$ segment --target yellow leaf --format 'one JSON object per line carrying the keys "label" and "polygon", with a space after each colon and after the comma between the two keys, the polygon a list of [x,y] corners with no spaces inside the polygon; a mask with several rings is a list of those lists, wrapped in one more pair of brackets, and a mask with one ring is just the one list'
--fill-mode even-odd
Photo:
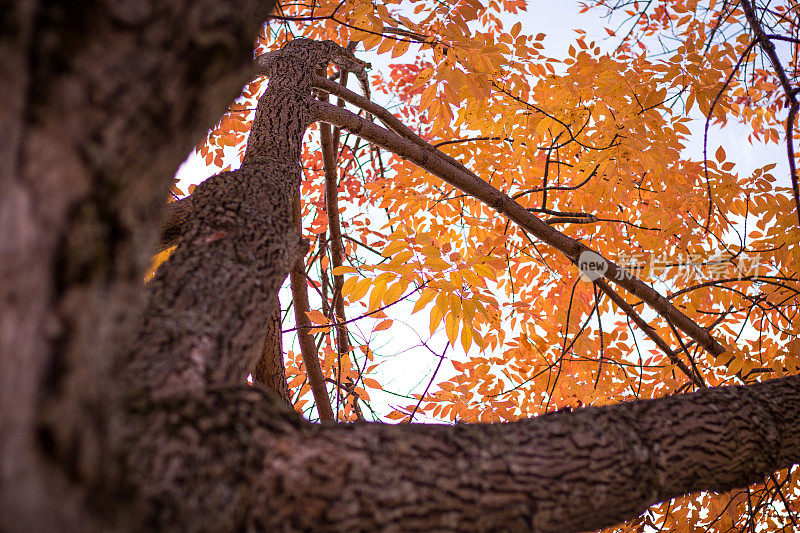
{"label": "yellow leaf", "polygon": [[439,310],[443,317],[447,313],[448,309],[447,300],[447,296],[444,292],[440,292],[437,296],[435,305]]}
{"label": "yellow leaf", "polygon": [[353,290],[356,286],[358,281],[359,281],[357,277],[353,276],[346,279],[343,284],[341,292],[342,297],[347,297]]}
{"label": "yellow leaf", "polygon": [[349,295],[349,299],[351,302],[359,300],[364,297],[367,293],[371,285],[372,279],[366,278],[357,282],[351,293]]}
{"label": "yellow leaf", "polygon": [[158,269],[169,257],[176,248],[176,246],[173,246],[157,254],[152,258],[150,267],[147,272],[145,276],[145,282],[149,281],[155,274]]}
{"label": "yellow leaf", "polygon": [[404,287],[402,283],[395,283],[388,287],[384,297],[385,302],[394,302],[398,300],[402,297]]}
{"label": "yellow leaf", "polygon": [[332,273],[335,275],[342,275],[346,273],[355,273],[356,269],[352,267],[342,265],[344,266],[339,266],[333,269]]}
{"label": "yellow leaf", "polygon": [[461,333],[461,343],[463,348],[465,352],[468,352],[471,346],[472,342],[472,329],[469,327],[463,327]]}
{"label": "yellow leaf", "polygon": [[364,378],[363,381],[364,385],[369,386],[367,387],[378,389],[382,389],[382,387],[378,381],[372,378]]}
{"label": "yellow leaf", "polygon": [[381,41],[379,46],[378,49],[378,53],[381,54],[388,52],[393,47],[394,41],[393,39],[386,38]]}
{"label": "yellow leaf", "polygon": [[401,264],[406,262],[413,257],[413,252],[407,250],[398,253],[394,255],[391,260],[390,264]]}
{"label": "yellow leaf", "polygon": [[441,253],[439,249],[431,245],[427,245],[422,247],[421,252],[427,257],[437,258],[437,259],[441,257]]}
{"label": "yellow leaf", "polygon": [[483,339],[481,335],[475,330],[471,328],[471,335],[473,339],[480,349],[483,350],[485,346],[484,340]]}
{"label": "yellow leaf", "polygon": [[452,293],[448,298],[449,307],[451,311],[455,316],[455,318],[460,319],[462,311],[462,307],[460,298]]}
{"label": "yellow leaf", "polygon": [[[365,48],[365,50],[369,50],[374,47],[380,42],[382,45],[381,39],[382,39],[381,35],[375,34],[371,34],[365,38],[361,41]],[[379,54],[381,51],[379,48]]]}
{"label": "yellow leaf", "polygon": [[490,267],[485,264],[473,264],[472,269],[475,273],[486,279],[496,280],[496,274],[494,270]]}
{"label": "yellow leaf", "polygon": [[398,41],[392,50],[391,58],[396,58],[404,54],[408,49],[409,45],[409,41]]}
{"label": "yellow leaf", "polygon": [[406,241],[401,240],[397,240],[389,243],[380,253],[385,257],[390,257],[396,253],[399,250],[407,247]]}
{"label": "yellow leaf", "polygon": [[386,287],[387,281],[384,279],[377,279],[370,293],[369,306],[370,311],[376,310],[381,304],[383,300],[386,291]]}
{"label": "yellow leaf", "polygon": [[445,318],[445,331],[448,338],[451,344],[454,345],[457,338],[458,333],[459,325],[452,313],[449,313]]}
{"label": "yellow leaf", "polygon": [[440,258],[428,257],[425,262],[425,266],[430,269],[439,271],[448,269],[451,266]]}
{"label": "yellow leaf", "polygon": [[417,312],[426,306],[437,294],[435,290],[427,288],[422,289],[420,298],[416,301],[413,309],[412,314]]}
{"label": "yellow leaf", "polygon": [[429,326],[430,332],[432,335],[436,329],[440,325],[443,314],[437,304],[431,307]]}

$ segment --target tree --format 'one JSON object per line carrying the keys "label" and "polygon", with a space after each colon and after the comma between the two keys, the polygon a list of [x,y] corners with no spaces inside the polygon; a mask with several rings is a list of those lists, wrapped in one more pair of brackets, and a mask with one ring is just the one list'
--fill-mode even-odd
{"label": "tree", "polygon": [[[747,98],[780,99],[768,71],[736,101],[720,88],[735,88],[736,60],[756,50],[749,42],[729,48],[687,38],[685,73],[639,56],[602,56],[579,38],[574,70],[557,77],[551,61],[515,63],[543,77],[533,88],[521,79],[492,79],[515,52],[537,50],[514,29],[498,43],[469,31],[469,20],[495,27],[492,11],[467,2],[455,9],[440,41],[430,40],[435,62],[397,79],[398,90],[425,98],[416,115],[426,126],[418,136],[386,111],[315,73],[331,61],[359,77],[363,66],[350,52],[328,41],[295,41],[260,57],[258,67],[271,81],[260,103],[241,169],[207,180],[169,212],[180,225],[178,247],[145,287],[140,280],[158,231],[159,208],[186,141],[205,124],[196,111],[223,104],[239,82],[262,6],[171,2],[170,8],[89,5],[74,18],[86,26],[66,27],[58,6],[42,5],[35,17],[31,2],[17,4],[3,23],[4,71],[19,73],[8,79],[2,193],[3,292],[0,515],[6,530],[35,525],[61,529],[148,528],[498,529],[577,530],[607,526],[638,515],[649,504],[698,490],[725,490],[755,482],[797,462],[800,449],[796,337],[798,239],[792,195],[775,187],[767,168],[739,181],[720,150],[714,161],[690,162],[676,153],[688,120],[672,116],[666,98],[676,92],[719,121],[738,115],[755,125],[754,134],[769,136],[782,116],[778,107],[755,113]],[[732,227],[736,214],[757,217],[761,235],[747,235],[755,251],[773,246],[761,288],[748,279],[715,280],[682,288],[669,276],[670,299],[607,259],[594,283],[662,352],[638,368],[645,396],[700,389],[695,393],[555,413],[509,424],[444,425],[314,424],[303,421],[276,395],[243,382],[259,358],[274,376],[277,336],[263,333],[275,316],[277,289],[306,251],[298,229],[301,138],[311,119],[327,121],[390,150],[430,172],[426,176],[393,159],[391,166],[406,173],[405,203],[387,192],[385,206],[404,221],[382,245],[389,260],[375,281],[344,281],[347,247],[331,240],[333,301],[323,311],[337,338],[329,344],[347,368],[351,351],[342,309],[367,287],[372,311],[390,303],[422,273],[420,307],[433,300],[451,343],[497,350],[517,367],[507,378],[536,402],[499,398],[480,410],[468,404],[471,386],[488,399],[499,383],[489,358],[471,357],[437,396],[421,396],[418,407],[437,415],[488,421],[568,406],[576,387],[603,380],[600,396],[585,390],[574,400],[598,404],[631,398],[619,370],[625,367],[623,326],[566,331],[610,305],[565,276],[539,286],[539,301],[528,286],[542,280],[537,263],[561,273],[589,259],[628,247],[682,246],[692,254]],[[321,5],[312,17],[332,21],[338,43],[360,38],[366,46],[406,47],[409,39],[425,41],[444,20],[435,6],[419,24],[371,4],[357,4],[342,17]],[[348,399],[330,414],[357,418],[367,376],[322,367],[312,379],[312,359],[303,353],[318,404],[325,404],[324,370]],[[422,214],[449,217],[458,212],[476,232],[444,259],[431,249],[449,251],[431,235],[444,230]],[[429,145],[431,131],[457,141],[459,123],[472,133],[488,130],[482,116],[506,119],[486,140],[450,144],[458,161]],[[752,4],[743,1],[741,12],[729,4],[706,25],[746,19],[768,55],[773,38],[760,27]],[[492,159],[510,169],[526,168],[543,184],[512,189],[511,177],[478,178]],[[363,108],[391,128],[384,129],[337,106],[311,100],[313,85]],[[610,216],[596,198],[614,197],[627,221],[587,233],[586,226]],[[548,390],[535,390],[535,362],[524,359],[538,348],[554,372]],[[767,324],[757,330],[756,342],[736,344],[731,324],[744,324],[754,312]],[[488,277],[511,284],[528,305],[491,299]],[[327,184],[342,141],[321,128]],[[499,160],[507,149],[469,147],[496,137],[518,150],[514,161]],[[797,105],[792,86],[785,94],[789,151]],[[505,307],[519,315],[508,343],[498,325]],[[571,351],[600,354],[596,373],[567,356]],[[648,21],[669,20],[686,5],[669,1]],[[678,219],[676,199],[697,194],[710,192]],[[589,104],[575,87],[607,88]],[[782,494],[790,520],[797,497],[790,485]],[[786,471],[773,475],[771,492],[790,484]],[[564,322],[532,322],[546,307]],[[797,28],[791,11],[778,11],[779,23]],[[325,216],[338,214],[333,194],[327,194]],[[481,54],[463,56],[467,34]],[[430,259],[404,270],[416,251]],[[716,68],[693,72],[704,56]],[[707,289],[730,286],[737,299]],[[320,38],[320,19],[304,31]],[[625,197],[641,197],[641,205],[627,208]],[[498,273],[502,257],[509,257],[508,274]],[[464,104],[457,118],[448,103]],[[232,120],[224,135],[242,129]],[[303,17],[289,8],[282,18]],[[761,360],[744,356],[748,345]],[[703,388],[734,382],[747,386]],[[293,283],[297,296],[308,284]],[[326,226],[335,235],[336,216]],[[523,203],[536,193],[542,202]]]}

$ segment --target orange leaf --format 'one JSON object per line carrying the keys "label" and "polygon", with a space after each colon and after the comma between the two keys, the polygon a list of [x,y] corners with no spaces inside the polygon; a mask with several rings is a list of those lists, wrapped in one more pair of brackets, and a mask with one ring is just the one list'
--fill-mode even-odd
{"label": "orange leaf", "polygon": [[306,312],[307,317],[315,324],[320,325],[324,325],[329,323],[328,319],[324,314],[317,310],[312,310]]}
{"label": "orange leaf", "polygon": [[388,329],[392,325],[393,321],[393,320],[389,319],[385,319],[379,323],[374,327],[373,331],[379,331]]}
{"label": "orange leaf", "polygon": [[367,387],[378,389],[382,389],[382,387],[378,381],[372,378],[364,378],[363,381],[364,385],[369,386]]}

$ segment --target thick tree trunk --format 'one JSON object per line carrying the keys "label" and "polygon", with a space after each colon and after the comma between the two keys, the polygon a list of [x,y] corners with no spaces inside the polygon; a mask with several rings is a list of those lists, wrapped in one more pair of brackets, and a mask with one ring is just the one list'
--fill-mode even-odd
{"label": "thick tree trunk", "polygon": [[[108,459],[107,427],[114,409],[108,366],[130,339],[124,325],[141,310],[142,276],[155,240],[166,192],[177,166],[250,75],[252,38],[274,2],[251,0],[231,4],[208,0],[157,2],[44,2],[22,0],[4,3],[0,14],[0,81],[3,104],[0,108],[0,390],[0,531],[91,529],[91,518],[81,504],[89,485],[113,485],[113,462]],[[56,424],[41,429],[42,418],[55,417]]]}
{"label": "thick tree trunk", "polygon": [[[136,2],[82,4],[81,13],[24,0],[5,10],[0,29],[4,92],[0,129],[9,140],[0,144],[0,387],[0,529],[7,531],[122,529],[211,530],[227,529],[422,530],[497,530],[572,531],[602,527],[634,516],[651,503],[699,489],[723,490],[749,483],[800,460],[800,378],[793,377],[748,387],[707,389],[695,394],[557,414],[512,424],[459,426],[311,425],[274,396],[243,384],[264,347],[264,329],[277,289],[304,248],[289,213],[298,182],[299,143],[309,119],[310,80],[315,68],[341,51],[330,43],[298,42],[260,62],[273,80],[261,102],[242,169],[211,178],[195,190],[189,224],[175,253],[143,291],[142,276],[155,243],[160,211],[172,174],[191,143],[241,84],[253,34],[265,14],[262,2]],[[66,21],[80,21],[80,27],[64,27]]]}

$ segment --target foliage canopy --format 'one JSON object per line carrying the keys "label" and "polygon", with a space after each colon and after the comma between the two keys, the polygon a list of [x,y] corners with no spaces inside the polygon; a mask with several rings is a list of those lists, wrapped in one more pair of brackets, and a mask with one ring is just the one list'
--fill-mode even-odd
{"label": "foliage canopy", "polygon": [[[599,41],[578,28],[566,59],[549,58],[542,33],[527,36],[519,19],[530,6],[520,0],[436,2],[425,1],[314,0],[310,3],[283,3],[257,39],[256,54],[277,49],[292,38],[331,39],[392,63],[369,79],[368,87],[415,133],[564,234],[583,243],[653,287],[725,348],[721,354],[704,346],[635,295],[617,287],[587,282],[570,257],[547,245],[488,206],[406,160],[324,125],[316,127],[303,155],[302,214],[304,236],[313,242],[305,263],[313,307],[307,310],[335,415],[340,421],[377,417],[369,399],[388,390],[394,400],[386,419],[407,422],[423,416],[447,422],[511,421],[559,409],[660,397],[708,386],[749,383],[794,374],[800,370],[800,253],[794,143],[800,138],[796,123],[800,65],[800,7],[792,0],[767,3],[683,0],[639,2],[586,1],[583,10],[605,16],[607,37]],[[647,526],[678,531],[690,523],[702,530],[797,527],[800,493],[798,480],[785,471],[748,489],[725,495],[702,493],[654,506],[641,518],[614,530],[631,531]],[[207,164],[227,169],[241,158],[263,78],[250,83],[197,149]],[[396,354],[391,342],[411,329],[419,339],[416,348],[434,354],[435,368],[415,391],[393,389],[380,361]],[[295,408],[314,418],[312,389],[301,352],[288,351],[286,374]],[[727,127],[755,145],[788,147],[789,160],[762,161],[751,169],[741,140],[712,134]]]}

